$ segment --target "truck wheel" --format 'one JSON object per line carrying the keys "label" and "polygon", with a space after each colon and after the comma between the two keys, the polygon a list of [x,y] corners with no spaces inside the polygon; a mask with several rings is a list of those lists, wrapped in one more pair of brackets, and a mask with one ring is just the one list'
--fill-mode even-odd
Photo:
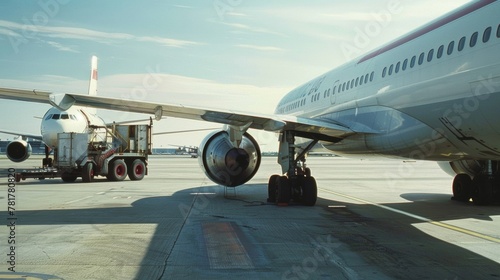
{"label": "truck wheel", "polygon": [[109,166],[108,171],[108,179],[112,181],[122,181],[126,178],[127,174],[127,166],[123,160],[121,159],[117,159],[112,162]]}
{"label": "truck wheel", "polygon": [[69,172],[65,172],[61,174],[61,179],[65,182],[70,183],[74,182],[77,178],[77,176]]}
{"label": "truck wheel", "polygon": [[82,181],[85,182],[92,182],[94,177],[93,163],[91,162],[89,162],[85,164],[82,171]]}
{"label": "truck wheel", "polygon": [[131,181],[132,180],[141,180],[144,178],[146,170],[146,167],[144,161],[140,159],[135,159],[132,163],[128,168],[128,175]]}

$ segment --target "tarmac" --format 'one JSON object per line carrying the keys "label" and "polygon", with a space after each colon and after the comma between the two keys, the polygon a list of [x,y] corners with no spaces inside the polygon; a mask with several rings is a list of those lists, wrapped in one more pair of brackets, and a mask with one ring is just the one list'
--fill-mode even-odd
{"label": "tarmac", "polygon": [[[274,157],[264,157],[258,174],[245,185],[232,189],[216,185],[206,178],[196,159],[185,157],[152,156],[149,161],[149,174],[141,181],[110,182],[102,177],[91,183],[82,183],[80,178],[74,183],[64,183],[61,179],[27,180],[14,184],[15,192],[9,192],[8,177],[0,177],[0,200],[1,218],[5,224],[0,231],[0,279],[311,279],[500,279],[500,206],[476,206],[451,200],[451,177],[440,170],[436,163],[395,160],[364,160],[335,157],[310,157],[307,162],[319,186],[317,206],[310,207],[292,203],[285,207],[267,203],[267,183],[269,176],[281,170]],[[31,168],[40,164],[41,159],[36,157],[22,163],[14,163],[0,158],[0,170]]]}

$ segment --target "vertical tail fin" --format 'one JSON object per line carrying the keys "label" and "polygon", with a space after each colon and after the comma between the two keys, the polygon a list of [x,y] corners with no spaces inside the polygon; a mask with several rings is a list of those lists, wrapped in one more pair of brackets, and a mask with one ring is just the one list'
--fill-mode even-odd
{"label": "vertical tail fin", "polygon": [[[97,64],[98,60],[96,56],[92,56],[91,63],[91,69],[89,85],[88,91],[88,95],[95,96],[97,95],[97,85],[98,75]],[[91,108],[89,107],[85,109],[85,111],[94,115],[96,115],[97,112],[95,108]]]}
{"label": "vertical tail fin", "polygon": [[88,95],[95,96],[97,95],[97,82],[98,78],[97,61],[98,60],[96,56],[92,56],[91,65],[91,69],[90,80],[89,84]]}

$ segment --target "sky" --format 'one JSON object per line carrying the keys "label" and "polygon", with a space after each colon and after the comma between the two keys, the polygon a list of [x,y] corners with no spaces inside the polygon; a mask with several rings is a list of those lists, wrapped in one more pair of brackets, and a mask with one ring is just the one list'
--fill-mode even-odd
{"label": "sky", "polygon": [[[89,80],[91,55],[99,57],[99,74],[98,95],[126,99],[218,108],[260,113],[273,113],[276,105],[287,92],[316,77],[406,33],[468,2],[464,0],[358,0],[354,1],[328,0],[307,1],[303,0],[212,0],[202,1],[160,0],[133,1],[19,0],[1,0],[0,5],[0,87],[43,90],[60,93],[68,92],[86,94]],[[0,129],[36,134],[40,132],[40,118],[49,109],[49,105],[0,100]],[[172,145],[198,146],[208,132],[156,135],[153,140],[154,147],[168,147]],[[154,132],[162,132],[201,128],[222,127],[216,124],[168,118],[154,123]],[[98,114],[107,122],[141,119],[149,116],[115,111],[98,110]],[[257,131],[250,131],[262,145],[262,151],[276,150],[276,135]],[[0,140],[13,139],[11,135],[0,134]]]}

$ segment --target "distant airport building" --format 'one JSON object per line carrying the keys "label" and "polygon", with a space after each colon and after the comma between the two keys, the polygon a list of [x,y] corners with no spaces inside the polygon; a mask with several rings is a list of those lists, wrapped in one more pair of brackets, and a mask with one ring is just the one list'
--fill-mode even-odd
{"label": "distant airport building", "polygon": [[176,148],[153,148],[152,150],[152,154],[157,155],[162,155],[160,154],[167,155],[174,155],[178,154],[178,149]]}

